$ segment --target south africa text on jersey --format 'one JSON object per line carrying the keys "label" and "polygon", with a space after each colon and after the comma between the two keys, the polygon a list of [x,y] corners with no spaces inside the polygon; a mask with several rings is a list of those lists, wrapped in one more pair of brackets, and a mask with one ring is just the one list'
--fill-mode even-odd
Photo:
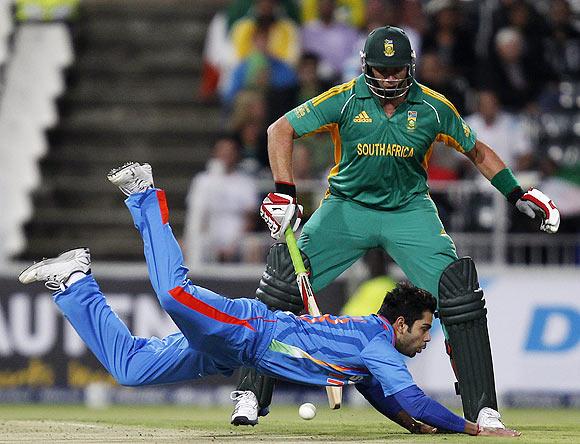
{"label": "south africa text on jersey", "polygon": [[359,143],[357,146],[357,154],[360,156],[385,156],[402,157],[406,158],[414,156],[414,149],[415,148],[397,144],[375,143]]}

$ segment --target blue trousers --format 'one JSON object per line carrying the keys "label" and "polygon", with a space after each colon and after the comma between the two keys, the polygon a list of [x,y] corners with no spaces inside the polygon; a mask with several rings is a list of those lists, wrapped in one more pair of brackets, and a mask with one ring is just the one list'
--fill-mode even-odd
{"label": "blue trousers", "polygon": [[255,366],[269,345],[276,319],[263,303],[254,299],[227,299],[207,289],[192,284],[187,277],[188,270],[183,264],[183,256],[169,224],[169,215],[164,192],[160,190],[149,190],[128,197],[125,202],[143,239],[145,256],[151,283],[162,307],[171,317],[180,331],[163,338],[145,338],[133,336],[125,325],[110,308],[92,275],[85,277],[65,290],[54,295],[54,300],[80,336],[106,369],[123,385],[133,386],[180,382],[218,373],[228,375],[241,366]]}

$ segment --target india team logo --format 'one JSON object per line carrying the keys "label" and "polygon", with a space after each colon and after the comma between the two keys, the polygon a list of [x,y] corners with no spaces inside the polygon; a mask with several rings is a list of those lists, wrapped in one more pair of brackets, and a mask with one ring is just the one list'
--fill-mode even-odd
{"label": "india team logo", "polygon": [[384,41],[384,52],[385,56],[390,57],[391,57],[396,54],[395,53],[393,41],[394,40],[386,39]]}
{"label": "india team logo", "polygon": [[411,131],[415,130],[416,126],[417,115],[417,111],[408,111],[407,125],[407,129]]}

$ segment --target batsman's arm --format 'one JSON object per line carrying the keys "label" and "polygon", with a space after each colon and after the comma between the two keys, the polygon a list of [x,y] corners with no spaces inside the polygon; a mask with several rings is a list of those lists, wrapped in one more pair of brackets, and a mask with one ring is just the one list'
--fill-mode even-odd
{"label": "batsman's arm", "polygon": [[276,183],[287,183],[294,184],[292,165],[293,139],[297,137],[293,127],[285,116],[281,116],[277,121],[270,125],[267,131],[268,141],[268,153],[269,161],[273,177]]}
{"label": "batsman's arm", "polygon": [[502,170],[506,168],[505,164],[492,148],[477,139],[474,148],[465,154],[472,162],[484,177],[491,181],[494,176]]}
{"label": "batsman's arm", "polygon": [[477,139],[474,148],[470,151],[465,153],[471,160],[480,172],[490,181],[493,186],[505,196],[508,201],[512,204],[521,212],[525,214],[532,219],[538,216],[542,219],[540,229],[549,233],[557,233],[560,223],[560,213],[553,201],[547,196],[539,190],[531,188],[526,192],[523,191],[519,183],[511,171],[491,148]]}

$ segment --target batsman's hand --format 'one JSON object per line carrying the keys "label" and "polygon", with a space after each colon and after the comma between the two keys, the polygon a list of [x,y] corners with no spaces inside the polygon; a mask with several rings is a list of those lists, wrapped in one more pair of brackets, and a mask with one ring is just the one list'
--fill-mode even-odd
{"label": "batsman's hand", "polygon": [[518,210],[533,219],[538,215],[543,219],[539,229],[548,233],[557,233],[560,223],[560,213],[556,206],[550,198],[540,191],[534,188],[531,188],[526,192],[516,201],[515,205]]}
{"label": "batsman's hand", "polygon": [[300,224],[302,217],[303,207],[297,204],[295,198],[289,195],[275,192],[267,195],[264,199],[260,207],[260,215],[264,220],[270,230],[272,237],[277,240],[283,236],[286,229],[291,224],[294,232]]}

